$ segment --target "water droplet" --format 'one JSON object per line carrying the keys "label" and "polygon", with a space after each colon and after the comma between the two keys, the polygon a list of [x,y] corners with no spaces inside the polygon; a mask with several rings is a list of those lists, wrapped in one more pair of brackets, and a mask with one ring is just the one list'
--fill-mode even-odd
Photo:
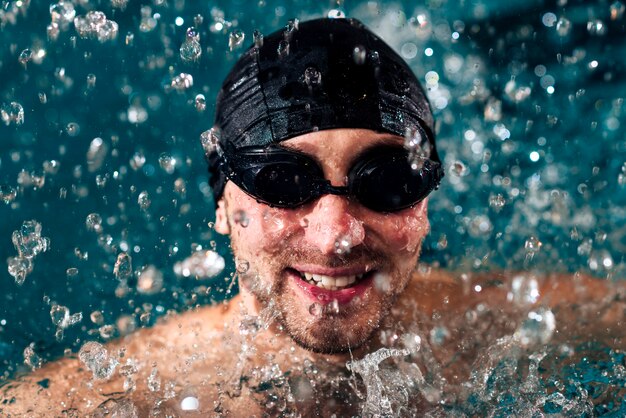
{"label": "water droplet", "polygon": [[171,82],[169,87],[179,92],[182,92],[189,88],[193,86],[193,79],[192,75],[185,73],[180,73],[173,78]]}
{"label": "water droplet", "polygon": [[338,314],[339,312],[339,304],[337,300],[335,299],[333,299],[327,306],[326,304],[325,311],[328,313],[334,314]]}
{"label": "water droplet", "polygon": [[121,10],[123,10],[125,9],[127,5],[129,0],[111,0],[111,5],[113,8],[117,8]]}
{"label": "water droplet", "polygon": [[24,49],[20,54],[18,58],[18,61],[26,68],[27,63],[32,59],[33,55],[32,51],[29,49]]}
{"label": "water droplet", "polygon": [[6,184],[0,184],[0,200],[1,200],[6,204],[8,204],[14,201],[17,196],[17,190],[11,186]]}
{"label": "water droplet", "polygon": [[507,299],[521,305],[533,304],[538,301],[540,294],[538,280],[533,276],[519,275],[514,277],[511,282],[511,289],[507,297]]}
{"label": "water droplet", "polygon": [[132,157],[130,161],[130,165],[132,169],[136,171],[140,169],[145,165],[146,159],[144,155],[141,151],[137,151]]}
{"label": "water droplet", "polygon": [[24,123],[24,110],[21,104],[16,102],[12,102],[8,104],[3,104],[0,108],[0,118],[8,127],[11,123],[15,123],[16,125],[20,125]]}
{"label": "water droplet", "polygon": [[89,172],[94,172],[100,169],[108,152],[108,145],[101,139],[103,138],[95,137],[91,142],[86,156],[88,169]]}
{"label": "water droplet", "polygon": [[256,30],[253,33],[253,38],[255,47],[260,48],[263,46],[264,37],[262,33],[260,31]]}
{"label": "water droplet", "polygon": [[236,271],[241,274],[248,272],[250,266],[248,261],[246,260],[239,260],[239,258],[236,262]]}
{"label": "water droplet", "polygon": [[553,334],[556,327],[556,322],[555,317],[551,310],[546,308],[540,308],[536,310],[529,312],[526,319],[515,332],[515,336],[522,346],[529,346],[539,344],[545,344],[549,342]]}
{"label": "water droplet", "polygon": [[152,392],[158,392],[160,389],[161,385],[161,381],[159,377],[158,376],[158,371],[157,367],[153,367],[151,372],[147,380],[148,385],[148,389]]}
{"label": "water droplet", "polygon": [[541,247],[542,247],[543,243],[533,236],[531,236],[525,241],[525,245],[524,247],[527,253],[532,254],[538,253]]}
{"label": "water droplet", "polygon": [[614,1],[610,6],[610,16],[611,20],[618,20],[622,18],[626,9],[626,8],[623,3],[619,1]]}
{"label": "water droplet", "polygon": [[344,254],[349,254],[352,247],[352,241],[350,236],[348,235],[347,235],[337,238],[334,244],[335,248],[335,253],[339,255]]}
{"label": "water droplet", "polygon": [[148,266],[141,272],[138,278],[137,283],[137,291],[142,294],[146,294],[151,295],[160,292],[163,286],[163,275],[160,270],[153,266]]}
{"label": "water droplet", "polygon": [[126,252],[121,252],[118,256],[115,263],[113,272],[117,279],[121,281],[127,281],[131,277],[133,272],[132,269],[132,258]]}
{"label": "water droplet", "polygon": [[285,58],[289,55],[290,45],[288,41],[282,40],[278,43],[277,53],[280,59],[281,58]]}
{"label": "water droplet", "polygon": [[143,191],[139,194],[137,202],[142,210],[146,210],[150,207],[151,203],[150,197],[147,191]]}
{"label": "water droplet", "polygon": [[220,274],[223,270],[225,266],[225,262],[224,258],[214,251],[209,250],[207,251],[197,251],[187,258],[180,262],[177,262],[174,266],[174,273],[180,277],[194,277],[198,279],[205,279],[214,277]]}
{"label": "water droplet", "polygon": [[239,224],[241,227],[246,228],[249,224],[249,219],[245,211],[243,210],[238,210],[234,212],[233,217],[233,221],[235,224]]}
{"label": "water droplet", "polygon": [[317,303],[314,303],[309,306],[309,313],[313,316],[319,316],[322,314],[323,310],[323,308],[321,304]]}
{"label": "water droplet", "polygon": [[23,257],[9,257],[7,260],[8,270],[9,274],[14,277],[15,281],[18,286],[23,284],[27,275],[32,272],[33,267],[31,259]]}
{"label": "water droplet", "polygon": [[606,34],[607,32],[607,27],[602,20],[598,19],[593,19],[587,22],[587,31],[592,35],[598,36],[602,36]]}
{"label": "water droplet", "polygon": [[104,318],[102,312],[95,310],[97,311],[93,311],[90,315],[90,319],[92,322],[93,323],[97,325],[102,325],[104,322]]}
{"label": "water droplet", "polygon": [[86,217],[86,221],[85,221],[87,229],[98,233],[102,232],[102,220],[101,216],[97,213],[91,213]]}
{"label": "water droplet", "polygon": [[202,48],[198,40],[187,38],[183,43],[180,48],[180,56],[183,61],[188,63],[192,62],[196,62],[200,59],[202,52]]}
{"label": "water droplet", "polygon": [[34,348],[34,343],[32,343],[24,349],[23,354],[24,359],[24,363],[28,366],[33,370],[37,369],[41,367],[43,363],[42,359],[35,353]]}
{"label": "water droplet", "polygon": [[94,378],[100,380],[109,379],[113,374],[118,364],[117,360],[113,356],[109,357],[107,349],[102,344],[95,342],[86,342],[79,351],[78,356],[80,360],[93,374]]}
{"label": "water droplet", "polygon": [[386,274],[379,272],[375,272],[373,279],[374,287],[380,292],[385,293],[391,291],[391,277]]}
{"label": "water droplet", "polygon": [[202,94],[198,94],[195,98],[195,107],[198,112],[204,112],[206,109],[206,100],[204,95]]}
{"label": "water droplet", "polygon": [[229,50],[232,51],[235,49],[240,47],[243,43],[245,39],[245,34],[242,30],[236,29],[238,30],[235,30],[229,34],[229,41],[228,39]]}
{"label": "water droplet", "polygon": [[493,122],[501,120],[502,116],[502,105],[501,101],[495,98],[491,97],[488,101],[485,107],[484,112],[484,116],[485,120]]}
{"label": "water droplet", "polygon": [[66,275],[69,279],[73,279],[74,278],[78,275],[79,272],[80,271],[76,268],[71,267],[66,270]]}
{"label": "water droplet", "polygon": [[199,409],[199,402],[197,398],[193,396],[187,396],[181,401],[180,408],[184,411],[194,411]]}
{"label": "water droplet", "polygon": [[162,169],[167,173],[169,174],[173,174],[175,170],[176,166],[176,159],[169,154],[167,153],[162,153],[159,157],[159,164]]}
{"label": "water droplet", "polygon": [[60,25],[64,26],[72,22],[76,14],[73,4],[70,2],[60,1],[51,5],[49,9],[51,17],[52,22]]}
{"label": "water droplet", "polygon": [[569,35],[571,31],[571,23],[568,19],[564,17],[560,17],[558,21],[557,20],[556,28],[557,34],[562,37],[565,37]]}
{"label": "water droplet", "polygon": [[327,16],[328,18],[335,19],[341,19],[346,17],[345,13],[342,9],[336,8],[334,9],[329,10]]}
{"label": "water droplet", "polygon": [[358,45],[354,47],[353,54],[353,58],[354,62],[358,65],[362,65],[366,62],[367,51],[365,47],[361,45]]}
{"label": "water droplet", "polygon": [[450,168],[451,173],[457,176],[458,177],[463,177],[469,174],[469,170],[466,165],[462,162],[457,160],[452,165],[451,170]]}
{"label": "water droplet", "polygon": [[218,127],[214,127],[204,132],[203,131],[200,137],[202,146],[204,150],[206,155],[209,155],[215,152],[219,153],[220,149],[219,144],[220,131]]}
{"label": "water droplet", "polygon": [[320,85],[322,81],[322,77],[321,73],[317,68],[313,67],[307,67],[304,73],[304,80],[307,85],[311,89],[316,87]]}
{"label": "water droplet", "polygon": [[498,193],[496,194],[491,194],[489,197],[489,206],[494,209],[495,212],[499,212],[505,205],[506,201],[505,197],[502,194]]}

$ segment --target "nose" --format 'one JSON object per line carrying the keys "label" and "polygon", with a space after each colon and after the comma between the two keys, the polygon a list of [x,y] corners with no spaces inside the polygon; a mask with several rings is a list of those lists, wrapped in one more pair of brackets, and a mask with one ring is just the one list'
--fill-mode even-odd
{"label": "nose", "polygon": [[305,234],[305,240],[311,245],[319,249],[322,253],[327,255],[344,253],[361,244],[365,237],[365,233],[362,221],[355,217],[351,211],[350,204],[346,197],[330,195],[325,195],[318,199],[309,213],[304,216]]}

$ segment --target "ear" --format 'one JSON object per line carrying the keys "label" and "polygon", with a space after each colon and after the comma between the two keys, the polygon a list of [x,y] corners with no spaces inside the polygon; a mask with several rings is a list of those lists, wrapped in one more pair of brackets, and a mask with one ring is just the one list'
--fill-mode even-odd
{"label": "ear", "polygon": [[226,206],[225,201],[223,196],[218,202],[218,205],[216,209],[216,215],[215,230],[219,233],[225,235],[230,234],[230,228],[227,215]]}

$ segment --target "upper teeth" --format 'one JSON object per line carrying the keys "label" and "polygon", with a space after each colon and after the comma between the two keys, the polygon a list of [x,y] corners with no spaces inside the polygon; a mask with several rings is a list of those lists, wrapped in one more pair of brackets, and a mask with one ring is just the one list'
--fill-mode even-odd
{"label": "upper teeth", "polygon": [[323,275],[304,272],[303,274],[306,280],[315,285],[329,290],[336,290],[340,288],[348,286],[352,284],[358,279],[362,278],[366,274],[364,273],[355,275],[339,276],[334,277]]}

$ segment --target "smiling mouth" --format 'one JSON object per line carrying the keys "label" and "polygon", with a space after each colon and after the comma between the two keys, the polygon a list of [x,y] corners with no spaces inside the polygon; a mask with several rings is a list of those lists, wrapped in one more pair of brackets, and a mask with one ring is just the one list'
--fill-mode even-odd
{"label": "smiling mouth", "polygon": [[289,269],[307,283],[322,289],[330,290],[334,291],[346,289],[354,286],[366,279],[370,277],[374,274],[374,270],[369,271],[358,274],[338,276],[331,276],[300,271],[295,269]]}

